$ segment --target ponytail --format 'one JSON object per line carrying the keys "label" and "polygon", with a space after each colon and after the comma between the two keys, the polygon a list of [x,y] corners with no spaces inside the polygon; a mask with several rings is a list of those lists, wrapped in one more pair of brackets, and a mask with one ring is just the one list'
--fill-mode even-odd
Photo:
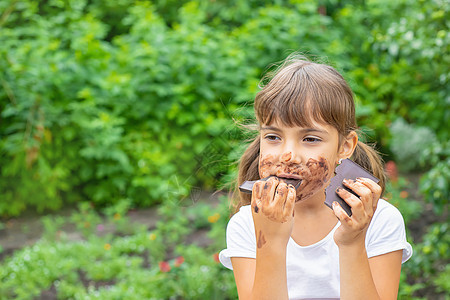
{"label": "ponytail", "polygon": [[362,142],[358,141],[356,148],[351,158],[355,162],[371,173],[380,180],[379,184],[382,189],[382,196],[385,190],[386,178],[383,166],[382,159],[379,154],[373,147]]}

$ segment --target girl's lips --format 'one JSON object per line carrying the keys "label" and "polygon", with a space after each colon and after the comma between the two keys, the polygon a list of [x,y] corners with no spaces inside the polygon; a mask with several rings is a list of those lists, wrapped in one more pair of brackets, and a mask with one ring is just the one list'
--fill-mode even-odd
{"label": "girl's lips", "polygon": [[[242,184],[239,186],[239,190],[242,192],[251,194],[252,192],[253,186],[258,180],[253,180],[255,181],[246,181]],[[286,178],[281,178],[283,181],[284,182],[288,184],[291,184],[297,189],[300,185],[302,181],[303,180],[298,179],[294,179]],[[270,175],[270,176],[260,179],[259,180],[266,181],[274,176],[275,175]]]}
{"label": "girl's lips", "polygon": [[299,180],[301,179],[300,176],[291,174],[277,174],[276,176],[280,178],[284,178],[293,179]]}

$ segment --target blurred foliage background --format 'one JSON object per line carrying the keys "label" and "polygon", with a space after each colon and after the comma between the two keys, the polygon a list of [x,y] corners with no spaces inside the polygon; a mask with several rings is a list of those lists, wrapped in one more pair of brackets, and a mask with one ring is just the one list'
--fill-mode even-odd
{"label": "blurred foliage background", "polygon": [[[45,218],[47,237],[41,244],[14,254],[3,261],[0,292],[10,297],[29,299],[50,287],[61,299],[78,297],[130,299],[179,297],[183,298],[236,297],[232,275],[212,261],[198,262],[199,256],[209,257],[224,246],[223,237],[229,211],[224,198],[218,208],[203,208],[198,215],[213,221],[195,225],[212,231],[213,246],[176,248],[186,234],[186,225],[197,217],[186,219],[182,209],[173,204],[174,199],[186,197],[195,189],[213,190],[229,186],[235,174],[235,163],[244,149],[247,136],[234,124],[252,119],[252,103],[262,76],[274,62],[279,62],[295,50],[334,66],[346,77],[356,96],[358,121],[367,141],[375,143],[384,156],[391,179],[388,196],[401,210],[410,229],[416,221],[423,225],[410,241],[415,244],[415,256],[404,266],[400,294],[404,299],[448,295],[450,290],[448,211],[450,173],[449,116],[449,2],[445,0],[365,0],[190,1],[72,0],[22,1],[6,0],[0,2],[0,198],[0,215],[4,222],[29,210],[45,214],[69,206],[77,206],[80,212],[69,220],[75,224],[98,224],[98,218],[125,215],[129,209],[160,206],[160,217],[167,221],[150,233],[142,229],[123,232],[110,243],[81,226],[86,244],[68,245],[50,238],[65,221]],[[116,270],[103,275],[81,259],[67,262],[60,257],[78,253],[95,253],[98,246],[110,256],[101,256],[106,265],[117,263]],[[64,265],[44,275],[36,270],[49,256],[41,251],[50,251]],[[84,277],[94,280],[111,280],[109,290],[80,284]],[[131,256],[124,260],[123,254],[146,252],[146,268]],[[40,278],[26,284],[18,279],[17,273],[38,274]],[[212,270],[223,280],[221,286],[202,275]],[[124,250],[126,242],[125,235],[144,248]],[[187,261],[175,272],[175,253]],[[146,238],[149,233],[165,237],[159,244]],[[192,295],[195,275],[204,282]],[[173,270],[167,273],[160,263],[171,260]],[[27,269],[31,252],[35,257],[36,269]],[[153,278],[154,293],[143,277]],[[134,271],[125,276],[121,267]],[[193,257],[192,266],[188,266],[187,257]],[[221,215],[220,221],[209,216]]]}

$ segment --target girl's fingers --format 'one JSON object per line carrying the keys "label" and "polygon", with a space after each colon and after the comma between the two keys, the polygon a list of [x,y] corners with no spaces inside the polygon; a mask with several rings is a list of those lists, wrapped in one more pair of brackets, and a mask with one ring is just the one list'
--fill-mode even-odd
{"label": "girl's fingers", "polygon": [[332,208],[336,216],[340,221],[343,226],[347,227],[351,227],[351,226],[353,223],[352,219],[348,215],[345,211],[336,200],[332,204]]}
{"label": "girl's fingers", "polygon": [[[359,221],[360,220],[364,217],[365,213],[364,205],[362,201],[358,197],[344,189],[339,189],[335,192],[351,207],[352,213],[352,218],[354,218]],[[346,212],[345,214],[348,216]]]}
{"label": "girl's fingers", "polygon": [[265,182],[261,181],[257,181],[252,188],[252,197],[251,206],[255,213],[261,212],[268,218],[273,221],[283,223],[288,221],[293,215],[293,209],[295,205],[295,200],[296,194],[295,187],[279,181],[277,178],[271,178]]}
{"label": "girl's fingers", "polygon": [[251,206],[254,210],[257,213],[261,207],[261,201],[262,193],[265,182],[261,181],[257,181],[253,186],[252,191]]}
{"label": "girl's fingers", "polygon": [[272,203],[275,208],[275,206],[281,208],[281,212],[284,208],[288,190],[288,187],[286,183],[282,182],[280,182],[277,187],[275,194],[274,199]]}
{"label": "girl's fingers", "polygon": [[370,218],[371,218],[375,210],[374,211],[373,198],[374,198],[373,193],[369,187],[358,181],[350,180],[344,180],[343,183],[345,186],[349,188],[359,196],[359,201],[361,201],[364,207],[362,208],[365,210],[366,214],[370,216]]}
{"label": "girl's fingers", "polygon": [[268,180],[265,183],[263,187],[261,201],[261,209],[264,214],[273,220],[274,216],[273,215],[273,211],[271,208],[272,204],[275,194],[276,189],[278,185],[279,181],[276,177],[273,177]]}
{"label": "girl's fingers", "polygon": [[292,216],[293,216],[294,206],[295,206],[296,192],[295,188],[293,185],[289,185],[288,188],[287,195],[286,199],[284,212],[286,217],[288,218]]}
{"label": "girl's fingers", "polygon": [[269,204],[273,199],[275,192],[276,189],[279,181],[276,177],[272,177],[264,183],[262,192],[262,196],[261,198],[262,202]]}
{"label": "girl's fingers", "polygon": [[265,183],[266,182],[261,181],[257,181],[253,186],[252,191],[252,199],[261,199],[263,187]]}
{"label": "girl's fingers", "polygon": [[283,182],[280,182],[277,187],[276,190],[274,198],[270,205],[272,210],[273,215],[280,218],[284,220],[284,212],[285,202],[287,197],[288,189],[287,184]]}
{"label": "girl's fingers", "polygon": [[351,192],[345,189],[339,189],[335,192],[352,208],[352,217],[348,216],[347,214],[337,201],[333,202],[332,207],[336,216],[341,222],[345,231],[356,232],[363,232],[369,225],[374,214],[379,197],[381,193],[381,187],[371,180],[366,178],[358,178],[358,180],[344,180],[343,183],[347,188],[351,189]]}
{"label": "girl's fingers", "polygon": [[368,178],[360,177],[359,176],[356,180],[356,181],[361,183],[368,187],[369,189],[375,193],[381,194],[382,189],[381,188],[379,185],[372,180]]}
{"label": "girl's fingers", "polygon": [[357,178],[356,181],[364,185],[370,189],[372,193],[372,194],[373,204],[372,202],[373,209],[375,212],[379,198],[381,197],[382,189],[379,185],[372,180],[368,178],[364,178],[360,177],[361,178]]}

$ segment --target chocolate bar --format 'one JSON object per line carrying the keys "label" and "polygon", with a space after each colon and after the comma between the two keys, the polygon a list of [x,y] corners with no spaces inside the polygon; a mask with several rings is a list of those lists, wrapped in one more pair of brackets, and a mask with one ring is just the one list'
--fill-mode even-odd
{"label": "chocolate bar", "polygon": [[356,178],[361,177],[368,178],[372,180],[377,183],[379,182],[379,179],[375,177],[370,173],[356,163],[349,159],[345,159],[339,166],[337,166],[335,171],[336,175],[332,178],[329,186],[325,189],[326,195],[326,199],[324,203],[329,207],[332,208],[332,202],[337,201],[350,217],[352,214],[351,207],[335,192],[339,188],[345,189],[358,197],[360,197],[350,189],[342,185],[343,179],[349,179],[356,180]]}
{"label": "chocolate bar", "polygon": [[[250,194],[252,194],[252,190],[253,186],[258,180],[253,180],[255,181],[246,181],[241,185],[239,186],[239,190],[242,192]],[[282,178],[278,177],[278,179],[285,183],[289,185],[290,184],[294,186],[297,189],[300,184],[303,181],[299,179]],[[273,177],[277,177],[272,175],[265,178],[259,179],[261,181],[266,181],[270,178]]]}

